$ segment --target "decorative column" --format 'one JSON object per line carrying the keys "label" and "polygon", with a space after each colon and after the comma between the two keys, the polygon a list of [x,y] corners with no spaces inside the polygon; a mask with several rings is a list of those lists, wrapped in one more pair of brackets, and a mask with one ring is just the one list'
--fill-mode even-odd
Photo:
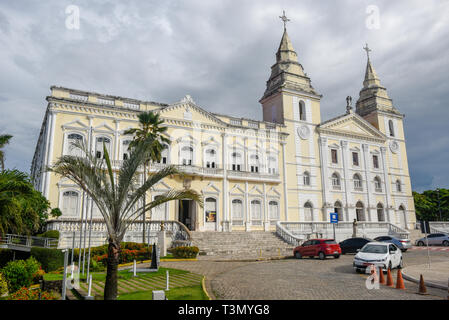
{"label": "decorative column", "polygon": [[342,141],[340,142],[342,149],[342,160],[344,176],[345,200],[345,205],[346,221],[352,221],[353,217],[350,217],[349,211],[352,200],[349,193],[350,188],[349,183],[348,161],[347,152],[348,142],[346,141]]}
{"label": "decorative column", "polygon": [[244,137],[244,162],[243,166],[244,170],[242,170],[248,172],[249,170],[249,165],[248,152],[248,148],[247,144],[248,138],[246,137]]}
{"label": "decorative column", "polygon": [[245,216],[245,229],[246,231],[250,231],[251,227],[251,220],[249,207],[248,190],[248,183],[249,182],[245,181],[245,205],[246,209]]}
{"label": "decorative column", "polygon": [[231,223],[229,214],[228,203],[228,192],[227,169],[227,136],[224,132],[222,135],[222,155],[223,177],[223,193],[222,197],[223,207],[223,224],[222,231],[231,231]]}
{"label": "decorative column", "polygon": [[[55,130],[56,114],[53,110],[49,110],[49,123],[50,127],[49,134],[49,140],[47,140],[48,150],[46,161],[46,165],[49,166],[51,165],[53,155],[54,135]],[[50,182],[51,174],[50,172],[46,172],[45,187],[45,192],[44,194],[47,199],[49,198]]]}
{"label": "decorative column", "polygon": [[390,180],[388,176],[386,161],[386,154],[387,148],[385,147],[381,147],[380,150],[381,150],[382,164],[383,171],[384,175],[385,186],[386,192],[386,198],[385,215],[387,219],[388,222],[392,223],[392,219],[390,215],[390,206],[392,202],[391,199],[391,189]]}
{"label": "decorative column", "polygon": [[322,212],[324,220],[322,221],[327,221],[328,212],[328,199],[330,198],[330,194],[328,194],[329,190],[328,167],[328,159],[327,137],[320,137],[318,140],[320,146],[320,150],[321,156],[320,155],[321,167],[322,190],[322,195],[323,199],[322,204]]}
{"label": "decorative column", "polygon": [[116,119],[114,120],[115,126],[115,130],[114,135],[115,141],[113,151],[114,156],[113,159],[116,160],[120,160],[119,151],[120,148],[119,143],[119,126],[120,120]]}
{"label": "decorative column", "polygon": [[369,175],[368,159],[367,161],[368,156],[369,148],[368,144],[362,144],[363,155],[364,161],[364,167],[366,183],[367,197],[367,207],[368,221],[372,221],[371,206],[372,200],[371,202],[372,188],[372,182]]}
{"label": "decorative column", "polygon": [[288,219],[288,203],[287,184],[287,170],[286,165],[285,150],[286,142],[282,141],[281,144],[282,148],[283,168],[283,183],[284,203],[284,210],[285,220],[287,223]]}
{"label": "decorative column", "polygon": [[270,223],[268,213],[268,207],[266,191],[266,183],[263,183],[263,202],[264,202],[263,206],[264,210],[263,219],[264,231],[268,231],[269,229]]}

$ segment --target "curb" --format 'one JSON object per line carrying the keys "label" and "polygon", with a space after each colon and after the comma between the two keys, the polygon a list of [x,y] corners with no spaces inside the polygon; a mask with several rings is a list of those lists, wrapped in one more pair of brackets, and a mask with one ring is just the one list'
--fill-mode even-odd
{"label": "curb", "polygon": [[206,295],[208,299],[208,300],[212,300],[206,289],[205,284],[205,278],[207,277],[203,276],[202,281],[202,289],[203,291]]}
{"label": "curb", "polygon": [[[438,289],[445,290],[445,291],[449,289],[447,288],[449,287],[441,285],[433,283],[434,282],[425,281],[424,282],[426,286]],[[413,277],[406,275],[403,271],[402,274],[403,278],[407,280],[412,282],[417,283],[419,284],[420,282],[419,280]]]}
{"label": "curb", "polygon": [[224,259],[212,260],[214,259],[208,260],[210,259],[204,260],[197,260],[199,261],[218,262],[257,262],[264,261],[281,260],[290,259],[293,257],[289,256],[282,256],[280,257],[271,257],[263,258],[243,259]]}
{"label": "curb", "polygon": [[[183,261],[197,261],[197,258],[192,258],[190,259],[160,259],[160,262],[167,262],[174,261],[172,262]],[[121,268],[131,266],[133,265],[133,262],[129,262],[129,263],[120,264],[119,263],[118,268]],[[151,263],[151,260],[146,260],[142,261],[136,261],[136,265],[146,263]]]}

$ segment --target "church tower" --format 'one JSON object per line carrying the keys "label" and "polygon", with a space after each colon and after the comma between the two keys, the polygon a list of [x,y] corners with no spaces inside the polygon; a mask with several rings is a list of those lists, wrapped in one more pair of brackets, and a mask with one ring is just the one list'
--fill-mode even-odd
{"label": "church tower", "polygon": [[304,121],[316,124],[320,124],[320,109],[319,104],[321,96],[315,90],[311,85],[311,81],[298,61],[298,57],[287,32],[286,26],[287,18],[284,11],[284,15],[280,17],[284,23],[284,32],[278,49],[276,55],[276,62],[271,68],[271,74],[267,83],[265,92],[263,96],[260,100],[263,108],[263,121],[274,122],[283,124],[287,121]]}
{"label": "church tower", "polygon": [[402,124],[403,116],[393,105],[392,99],[388,95],[386,88],[382,86],[375,70],[370,60],[369,52],[371,51],[366,44],[365,49],[367,53],[367,63],[363,88],[361,89],[359,98],[356,104],[356,113],[364,118],[388,137],[395,137],[400,139],[404,139],[404,136]]}

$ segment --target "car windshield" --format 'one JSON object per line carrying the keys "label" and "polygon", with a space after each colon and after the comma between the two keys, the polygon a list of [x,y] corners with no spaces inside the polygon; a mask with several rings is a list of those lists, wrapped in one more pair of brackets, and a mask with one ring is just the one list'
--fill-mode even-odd
{"label": "car windshield", "polygon": [[327,244],[336,244],[335,240],[325,240],[324,243]]}
{"label": "car windshield", "polygon": [[368,253],[375,253],[382,254],[387,253],[387,246],[379,245],[367,245],[362,248],[361,252]]}

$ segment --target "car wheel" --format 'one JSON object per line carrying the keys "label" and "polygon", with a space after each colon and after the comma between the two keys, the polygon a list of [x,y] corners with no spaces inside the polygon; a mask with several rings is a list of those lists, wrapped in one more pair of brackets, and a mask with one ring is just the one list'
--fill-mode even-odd
{"label": "car wheel", "polygon": [[334,255],[334,258],[337,259],[341,256],[339,255]]}
{"label": "car wheel", "polygon": [[323,252],[319,252],[319,255],[318,256],[320,260],[324,260],[325,258],[325,254]]}
{"label": "car wheel", "polygon": [[445,240],[444,242],[443,240],[443,245],[445,246],[449,246],[449,241]]}
{"label": "car wheel", "polygon": [[392,265],[391,260],[388,265],[388,267],[391,271],[392,269]]}
{"label": "car wheel", "polygon": [[399,269],[403,269],[403,261],[401,257],[400,262],[397,268]]}
{"label": "car wheel", "polygon": [[357,268],[356,269],[356,273],[361,273],[361,269]]}
{"label": "car wheel", "polygon": [[418,246],[424,246],[424,242],[423,241],[419,241],[418,244]]}
{"label": "car wheel", "polygon": [[297,259],[301,259],[302,257],[300,253],[301,252],[296,251],[295,254],[295,258]]}

